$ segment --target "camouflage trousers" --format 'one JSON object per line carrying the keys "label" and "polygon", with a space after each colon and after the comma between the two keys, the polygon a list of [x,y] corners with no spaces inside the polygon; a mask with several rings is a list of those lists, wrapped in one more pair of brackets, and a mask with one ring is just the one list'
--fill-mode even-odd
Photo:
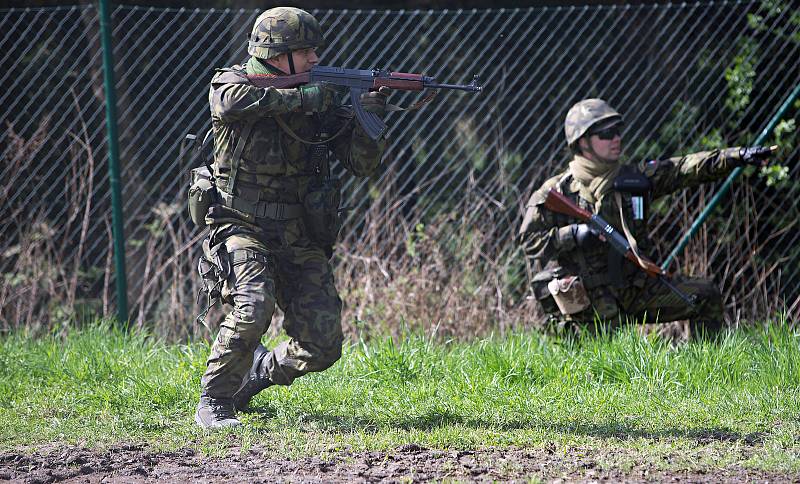
{"label": "camouflage trousers", "polygon": [[676,276],[671,281],[679,290],[688,296],[695,298],[695,305],[691,306],[654,277],[645,279],[642,286],[633,286],[621,289],[606,287],[596,287],[589,292],[592,307],[586,310],[563,319],[562,324],[592,325],[596,316],[615,324],[627,322],[648,323],[662,323],[689,319],[692,326],[708,328],[711,332],[720,329],[724,320],[722,295],[714,282],[708,279]]}
{"label": "camouflage trousers", "polygon": [[254,352],[270,323],[276,304],[285,312],[283,327],[290,339],[281,343],[268,353],[261,364],[267,377],[276,385],[289,385],[297,378],[309,372],[321,371],[329,367],[340,358],[343,339],[340,316],[342,304],[334,285],[332,269],[325,251],[319,247],[290,245],[269,253],[253,248],[240,248],[226,253],[230,264],[230,273],[222,288],[223,301],[232,306],[221,325],[207,361],[207,369],[201,380],[203,394],[215,398],[231,398],[253,363]]}

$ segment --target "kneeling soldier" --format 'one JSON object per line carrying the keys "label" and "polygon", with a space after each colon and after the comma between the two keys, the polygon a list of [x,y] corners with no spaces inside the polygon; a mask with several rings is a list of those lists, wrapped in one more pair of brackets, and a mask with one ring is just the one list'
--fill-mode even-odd
{"label": "kneeling soldier", "polygon": [[518,236],[527,255],[537,261],[543,270],[533,277],[533,291],[543,308],[559,326],[572,325],[585,326],[593,323],[596,317],[609,321],[632,319],[651,323],[689,319],[693,328],[701,328],[710,333],[718,331],[723,325],[723,303],[720,291],[711,280],[679,276],[672,280],[675,290],[646,274],[635,264],[610,247],[595,229],[565,215],[548,210],[544,205],[550,190],[555,189],[587,211],[600,216],[617,230],[624,233],[628,243],[642,254],[647,254],[654,245],[648,234],[648,209],[652,201],[677,190],[716,180],[727,175],[735,168],[746,164],[761,165],[772,151],[763,147],[731,148],[695,153],[686,156],[628,164],[621,161],[623,118],[602,99],[586,99],[575,104],[568,112],[565,123],[567,144],[574,155],[567,169],[546,181],[529,199]]}

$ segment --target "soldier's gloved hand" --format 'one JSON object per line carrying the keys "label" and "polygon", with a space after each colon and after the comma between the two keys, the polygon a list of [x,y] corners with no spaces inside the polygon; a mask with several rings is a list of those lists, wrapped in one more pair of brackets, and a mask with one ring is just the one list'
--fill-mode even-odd
{"label": "soldier's gloved hand", "polygon": [[324,83],[309,83],[298,88],[301,96],[301,112],[322,112],[327,110],[333,102],[336,90],[328,86]]}
{"label": "soldier's gloved hand", "polygon": [[577,247],[586,250],[591,250],[600,246],[603,242],[598,231],[592,227],[591,227],[586,224],[571,224],[573,236]]}
{"label": "soldier's gloved hand", "polygon": [[739,157],[743,165],[763,166],[766,165],[768,158],[772,155],[773,151],[772,147],[753,146],[751,147],[741,147],[739,150]]}
{"label": "soldier's gloved hand", "polygon": [[386,112],[386,105],[388,96],[391,91],[390,87],[382,86],[376,91],[365,92],[360,95],[360,102],[365,111],[374,113],[382,117]]}

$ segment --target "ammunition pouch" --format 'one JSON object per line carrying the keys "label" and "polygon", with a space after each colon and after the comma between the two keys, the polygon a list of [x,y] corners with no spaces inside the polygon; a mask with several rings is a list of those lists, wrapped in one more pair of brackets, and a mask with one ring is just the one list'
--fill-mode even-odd
{"label": "ammunition pouch", "polygon": [[309,238],[315,243],[324,248],[330,248],[335,244],[343,221],[340,213],[341,191],[341,182],[335,178],[327,178],[321,180],[309,187],[309,190],[303,200],[304,212],[304,224]]}
{"label": "ammunition pouch", "polygon": [[209,209],[213,203],[217,203],[218,195],[212,176],[207,167],[202,167],[191,170],[191,182],[188,193],[188,209],[192,222],[198,227],[202,228],[207,225],[205,219]]}

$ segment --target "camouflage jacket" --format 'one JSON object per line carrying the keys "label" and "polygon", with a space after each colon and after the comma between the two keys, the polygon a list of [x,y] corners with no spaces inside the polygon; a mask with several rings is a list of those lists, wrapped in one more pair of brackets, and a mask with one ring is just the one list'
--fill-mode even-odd
{"label": "camouflage jacket", "polygon": [[[532,194],[526,205],[523,221],[518,234],[527,256],[539,263],[539,267],[546,270],[539,274],[541,279],[547,278],[554,270],[563,275],[581,275],[590,294],[594,287],[608,285],[609,264],[620,264],[624,285],[643,285],[646,275],[632,263],[624,259],[618,259],[607,244],[598,244],[592,252],[580,249],[570,235],[569,225],[578,221],[567,216],[549,211],[542,205],[551,187],[568,196],[581,207],[604,218],[622,233],[623,229],[614,190],[608,185],[597,193],[586,193],[587,187],[573,177],[569,168],[548,180]],[[648,256],[654,244],[650,238],[647,224],[649,207],[651,202],[674,191],[722,178],[739,165],[738,147],[691,154],[681,157],[623,165],[623,170],[642,175],[651,183],[649,192],[642,200],[642,208],[635,217],[633,196],[620,192],[625,220],[642,253]],[[593,204],[586,198],[593,198]]]}
{"label": "camouflage jacket", "polygon": [[[343,92],[335,95],[328,109],[320,113],[308,114],[301,112],[301,97],[298,89],[259,88],[246,83],[231,83],[224,70],[215,75],[211,82],[209,97],[215,141],[213,169],[220,189],[226,189],[237,141],[246,123],[254,124],[242,151],[235,183],[235,195],[251,200],[290,203],[301,203],[310,182],[321,175],[310,154],[310,146],[291,137],[274,121],[277,115],[303,140],[312,140],[321,130],[332,136],[344,127],[344,131],[329,143],[328,148],[347,169],[357,176],[368,176],[379,166],[386,140],[372,141],[354,120],[351,108],[342,105]],[[235,66],[228,71],[246,76],[246,71],[243,66]]]}

